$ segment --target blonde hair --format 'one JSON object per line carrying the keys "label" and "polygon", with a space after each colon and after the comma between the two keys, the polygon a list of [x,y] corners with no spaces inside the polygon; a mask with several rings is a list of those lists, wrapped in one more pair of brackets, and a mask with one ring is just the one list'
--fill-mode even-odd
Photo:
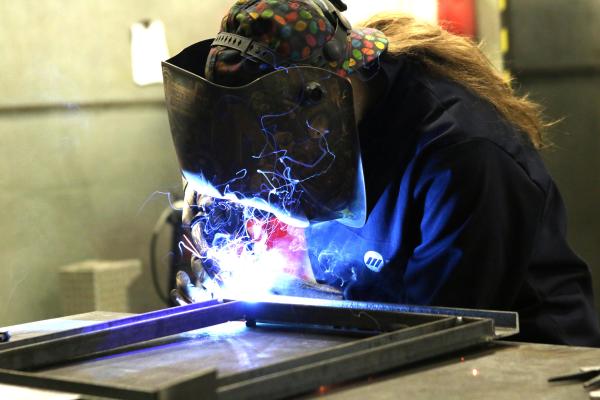
{"label": "blonde hair", "polygon": [[381,30],[390,40],[388,53],[393,56],[408,55],[418,60],[431,72],[459,83],[475,94],[492,104],[503,117],[527,135],[536,148],[544,147],[544,130],[551,125],[543,120],[541,106],[527,98],[516,95],[509,82],[505,80],[473,41],[467,38],[453,34],[437,26],[416,20],[409,15],[384,13],[375,15],[361,25]]}

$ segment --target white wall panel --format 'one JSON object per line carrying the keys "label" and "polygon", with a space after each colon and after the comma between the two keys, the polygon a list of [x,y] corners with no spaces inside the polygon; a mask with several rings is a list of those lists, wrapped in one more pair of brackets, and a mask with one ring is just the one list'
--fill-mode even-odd
{"label": "white wall panel", "polygon": [[162,98],[162,87],[158,85],[142,88],[136,86],[132,80],[130,50],[130,25],[142,19],[159,19],[164,22],[169,49],[174,53],[192,42],[211,37],[217,33],[220,21],[231,2],[223,0],[180,0],[172,1],[150,0],[25,0],[13,1],[1,0],[0,5],[0,92],[0,107],[10,105],[67,102],[129,100]]}
{"label": "white wall panel", "polygon": [[[59,266],[91,258],[110,260],[136,258],[143,260],[144,274],[131,288],[130,293],[135,311],[144,311],[161,306],[152,288],[148,266],[148,247],[151,230],[162,209],[168,205],[166,198],[159,196],[145,202],[155,191],[180,192],[179,172],[171,141],[161,85],[138,87],[132,80],[130,52],[130,25],[144,18],[159,19],[164,22],[169,49],[173,54],[189,44],[216,35],[221,19],[232,2],[223,0],[20,0],[16,1],[0,0],[0,205],[0,326],[58,316],[60,312],[57,273]],[[168,264],[166,236],[158,258],[162,269]],[[93,104],[86,108],[50,108],[46,106],[68,103]]]}

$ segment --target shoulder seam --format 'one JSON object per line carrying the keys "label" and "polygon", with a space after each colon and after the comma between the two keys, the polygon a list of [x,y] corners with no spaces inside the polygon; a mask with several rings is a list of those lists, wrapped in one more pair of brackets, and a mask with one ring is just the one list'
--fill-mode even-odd
{"label": "shoulder seam", "polygon": [[[513,155],[497,143],[485,137],[473,137],[451,144],[450,146],[476,141],[486,142],[490,143],[507,155],[520,167],[528,178],[538,187],[545,197],[548,195],[549,189],[541,186],[539,182],[535,181],[521,162],[517,161]],[[421,85],[432,97],[443,112],[444,113],[448,113],[448,107],[445,106],[438,96],[427,83],[423,79],[419,78],[415,83]],[[431,145],[433,145],[447,136],[447,132],[442,134],[424,145],[423,150],[427,149]],[[470,93],[469,89],[458,83],[455,83]],[[483,99],[479,99],[480,101],[484,101]]]}
{"label": "shoulder seam", "polygon": [[[491,144],[495,148],[499,150],[510,158],[513,162],[519,166],[519,167],[528,178],[542,193],[546,198],[548,194],[548,189],[541,186],[541,184],[532,178],[530,174],[522,163],[515,159],[514,155],[509,152],[504,148],[492,140],[482,137],[473,137],[471,138],[467,138],[460,141],[443,146],[439,147],[439,149],[452,147],[464,145],[477,142]],[[419,156],[424,153],[428,149],[432,149],[429,151],[436,151],[430,147],[434,146],[440,140],[445,137],[445,133],[425,145]]]}

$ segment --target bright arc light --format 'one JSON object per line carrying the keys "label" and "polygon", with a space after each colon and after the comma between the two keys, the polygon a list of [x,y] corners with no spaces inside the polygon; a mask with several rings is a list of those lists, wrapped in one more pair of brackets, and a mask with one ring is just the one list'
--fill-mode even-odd
{"label": "bright arc light", "polygon": [[194,190],[198,193],[214,198],[227,200],[241,205],[247,207],[255,208],[272,214],[282,222],[293,227],[304,228],[309,227],[309,222],[306,218],[302,219],[292,217],[288,212],[274,207],[263,199],[258,197],[246,198],[240,198],[235,193],[231,192],[223,194],[209,182],[198,174],[183,170],[182,172],[185,178]]}

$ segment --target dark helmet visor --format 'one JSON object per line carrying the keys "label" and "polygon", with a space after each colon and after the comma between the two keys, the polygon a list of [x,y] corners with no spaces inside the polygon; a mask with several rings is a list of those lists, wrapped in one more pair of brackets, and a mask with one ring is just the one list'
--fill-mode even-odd
{"label": "dark helmet visor", "polygon": [[183,175],[194,188],[200,193],[249,205],[272,213],[285,222],[296,225],[306,225],[308,221],[338,220],[346,225],[359,227],[364,224],[366,213],[365,195],[359,145],[353,108],[352,88],[349,81],[325,69],[303,66],[276,70],[242,87],[224,87],[206,80],[201,73],[210,42],[201,42],[187,48],[179,54],[163,63],[165,95],[173,141]]}

